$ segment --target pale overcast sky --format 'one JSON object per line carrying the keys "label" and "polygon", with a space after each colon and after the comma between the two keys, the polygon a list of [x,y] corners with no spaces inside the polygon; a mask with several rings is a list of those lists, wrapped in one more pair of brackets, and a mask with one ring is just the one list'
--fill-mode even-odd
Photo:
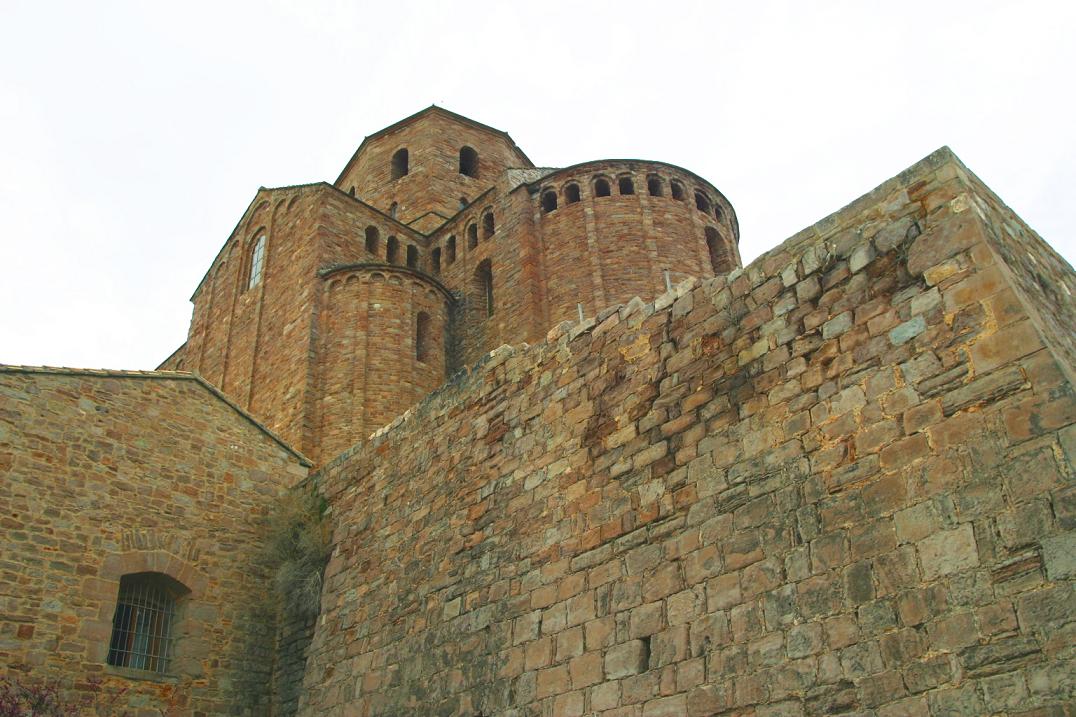
{"label": "pale overcast sky", "polygon": [[746,262],[946,144],[1071,263],[1076,255],[1075,41],[1076,4],[1069,2],[626,2],[215,2],[0,2],[0,363],[152,369],[184,341],[191,313],[189,297],[258,188],[334,179],[364,136],[434,103],[508,132],[538,166],[563,166],[611,156],[655,159],[681,165],[712,181],[737,208]]}

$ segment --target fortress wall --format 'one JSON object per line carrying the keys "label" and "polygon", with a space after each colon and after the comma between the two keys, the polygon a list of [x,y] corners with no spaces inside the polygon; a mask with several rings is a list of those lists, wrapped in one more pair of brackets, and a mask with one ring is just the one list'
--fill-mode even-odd
{"label": "fortress wall", "polygon": [[[264,714],[267,707],[273,646],[265,615],[253,609],[265,594],[267,578],[257,556],[271,504],[307,474],[298,458],[189,375],[0,367],[0,598],[0,677],[28,682],[55,681],[67,705],[93,697],[93,681],[102,684],[97,711],[78,711],[87,715],[183,714],[187,715]],[[143,571],[164,572],[190,590],[177,604],[176,651],[166,676],[106,665],[121,575]]]}
{"label": "fortress wall", "polygon": [[[436,212],[447,220],[459,211],[459,197],[472,200],[492,186],[507,168],[522,166],[524,162],[508,140],[491,132],[451,118],[434,111],[412,122],[370,139],[349,171],[335,185],[347,192],[354,186],[357,197],[388,214],[392,202],[398,203],[398,217],[406,224],[429,212]],[[473,178],[459,173],[459,150],[466,144],[479,152],[478,178]],[[401,146],[409,150],[409,174],[393,181],[391,173],[392,156]]]}
{"label": "fortress wall", "polygon": [[545,343],[515,350],[505,348],[420,404],[371,442],[327,465],[318,478],[333,508],[335,552],[327,569],[321,614],[310,653],[300,714],[308,715],[785,715],[1062,714],[1076,697],[1074,584],[1076,409],[1066,371],[1046,345],[1066,339],[1037,331],[1001,257],[1029,250],[1039,265],[1056,263],[1047,247],[989,224],[991,199],[947,150],[942,150],[735,273],[682,286],[648,306],[636,302],[581,325],[561,325]]}
{"label": "fortress wall", "polygon": [[1012,287],[1013,295],[1005,294],[1006,302],[1016,298],[1027,308],[1029,318],[1055,354],[1061,366],[1066,367],[1068,380],[1076,383],[1076,375],[1071,371],[1076,365],[1076,280],[1071,266],[973,174],[960,167],[959,179],[972,185],[976,191],[971,196],[976,211],[986,224],[1000,272]]}
{"label": "fortress wall", "polygon": [[[385,266],[334,272],[323,281],[319,337],[317,430],[320,439],[313,454],[316,461],[328,460],[364,438],[374,430],[390,422],[399,413],[442,384],[446,374],[445,338],[448,319],[446,296],[418,275]],[[423,357],[419,360],[417,326],[419,313],[425,314]]]}

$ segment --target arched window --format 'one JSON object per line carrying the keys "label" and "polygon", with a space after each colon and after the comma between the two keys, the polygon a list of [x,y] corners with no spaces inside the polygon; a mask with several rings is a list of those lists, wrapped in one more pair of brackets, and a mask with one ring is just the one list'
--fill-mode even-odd
{"label": "arched window", "polygon": [[351,186],[348,193],[349,193],[350,196],[354,197],[355,195],[355,187],[353,186]]}
{"label": "arched window", "polygon": [[478,154],[474,149],[468,146],[465,146],[460,149],[459,156],[459,173],[473,178],[478,178],[479,159]]}
{"label": "arched window", "polygon": [[629,176],[623,176],[618,179],[618,190],[621,195],[633,195],[635,192],[633,179]]}
{"label": "arched window", "polygon": [[714,208],[714,214],[715,218],[719,221],[723,218],[723,214],[721,206],[715,203]]}
{"label": "arched window", "polygon": [[661,178],[655,175],[650,175],[647,180],[647,186],[649,195],[659,197],[663,196],[663,186]]}
{"label": "arched window", "polygon": [[109,665],[160,673],[166,672],[174,652],[176,612],[176,603],[190,591],[180,583],[161,573],[144,572],[121,576],[107,659]]}
{"label": "arched window", "polygon": [[492,317],[494,313],[493,277],[492,276],[491,261],[487,259],[479,264],[475,271],[474,278],[474,287],[477,295],[475,298],[481,302],[480,306],[483,306],[486,318]]}
{"label": "arched window", "polygon": [[417,268],[419,255],[417,247],[409,244],[406,248],[406,266],[413,269]]}
{"label": "arched window", "polygon": [[379,233],[377,228],[373,226],[368,226],[365,231],[365,246],[366,252],[375,255],[379,255]]}
{"label": "arched window", "polygon": [[607,197],[611,196],[611,189],[608,180],[599,177],[594,183],[594,193],[596,197]]}
{"label": "arched window", "polygon": [[248,277],[247,288],[251,289],[257,286],[261,282],[263,273],[265,253],[265,235],[261,234],[257,238],[250,252],[248,268]]}
{"label": "arched window", "polygon": [[711,208],[710,202],[706,195],[699,191],[695,191],[695,198],[696,206],[698,210],[708,214]]}
{"label": "arched window", "polygon": [[683,201],[685,197],[683,187],[679,182],[672,180],[670,183],[671,195],[674,200]]}
{"label": "arched window", "polygon": [[441,270],[441,248],[437,247],[432,250],[431,255],[432,272],[439,275]]}
{"label": "arched window", "polygon": [[733,268],[732,260],[716,228],[709,226],[705,228],[705,237],[711,265],[714,274],[724,274],[730,272]]}
{"label": "arched window", "polygon": [[398,260],[398,249],[399,245],[396,236],[391,236],[387,238],[386,255],[386,262],[395,264]]}
{"label": "arched window", "polygon": [[393,180],[399,179],[409,173],[409,156],[407,148],[401,148],[393,154],[391,162],[391,175]]}
{"label": "arched window", "polygon": [[495,226],[494,215],[488,209],[482,218],[483,230],[483,239],[488,239],[495,233]]}
{"label": "arched window", "polygon": [[398,202],[393,202],[390,207],[389,212],[390,216],[394,219],[398,218],[397,217],[398,211]]}
{"label": "arched window", "polygon": [[555,191],[551,190],[548,190],[543,193],[541,202],[543,211],[548,213],[557,210],[557,195]]}
{"label": "arched window", "polygon": [[418,312],[416,319],[415,346],[415,357],[417,361],[425,363],[427,361],[429,353],[430,331],[430,318],[427,312]]}
{"label": "arched window", "polygon": [[580,187],[576,184],[572,183],[565,186],[564,191],[566,203],[571,204],[576,203],[580,201]]}
{"label": "arched window", "polygon": [[468,248],[472,249],[476,248],[478,241],[478,235],[477,224],[471,223],[467,228],[467,234]]}
{"label": "arched window", "polygon": [[464,209],[469,203],[467,197],[461,196],[459,199],[459,207],[458,205],[459,210]]}
{"label": "arched window", "polygon": [[456,261],[456,237],[453,235],[448,238],[446,242],[445,255],[446,263],[450,265]]}

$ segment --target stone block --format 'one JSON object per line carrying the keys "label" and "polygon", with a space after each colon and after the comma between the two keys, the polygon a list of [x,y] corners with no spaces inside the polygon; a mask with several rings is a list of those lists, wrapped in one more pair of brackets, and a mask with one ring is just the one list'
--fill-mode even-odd
{"label": "stone block", "polygon": [[997,674],[1014,670],[1040,656],[1040,647],[1038,641],[1030,637],[1017,635],[982,645],[971,645],[960,652],[960,659],[969,676],[977,677]]}
{"label": "stone block", "polygon": [[1051,580],[1060,580],[1076,578],[1076,531],[1068,531],[1041,540],[1043,561],[1047,576]]}
{"label": "stone block", "polygon": [[979,558],[973,529],[970,524],[964,524],[955,529],[936,533],[918,542],[917,546],[924,579],[929,580],[978,566]]}
{"label": "stone block", "polygon": [[636,639],[616,645],[605,651],[604,666],[605,678],[609,680],[619,679],[644,672],[649,669],[650,651],[649,640]]}
{"label": "stone block", "polygon": [[923,333],[926,329],[926,323],[922,315],[916,315],[911,319],[895,327],[889,331],[888,336],[891,343],[895,346],[899,346],[909,341]]}

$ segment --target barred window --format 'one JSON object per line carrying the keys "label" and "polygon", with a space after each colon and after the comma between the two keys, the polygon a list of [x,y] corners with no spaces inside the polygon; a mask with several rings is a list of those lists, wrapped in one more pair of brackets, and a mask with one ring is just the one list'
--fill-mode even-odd
{"label": "barred window", "polygon": [[114,618],[107,664],[159,673],[166,673],[174,652],[176,611],[176,601],[189,591],[178,582],[159,572],[122,575]]}

